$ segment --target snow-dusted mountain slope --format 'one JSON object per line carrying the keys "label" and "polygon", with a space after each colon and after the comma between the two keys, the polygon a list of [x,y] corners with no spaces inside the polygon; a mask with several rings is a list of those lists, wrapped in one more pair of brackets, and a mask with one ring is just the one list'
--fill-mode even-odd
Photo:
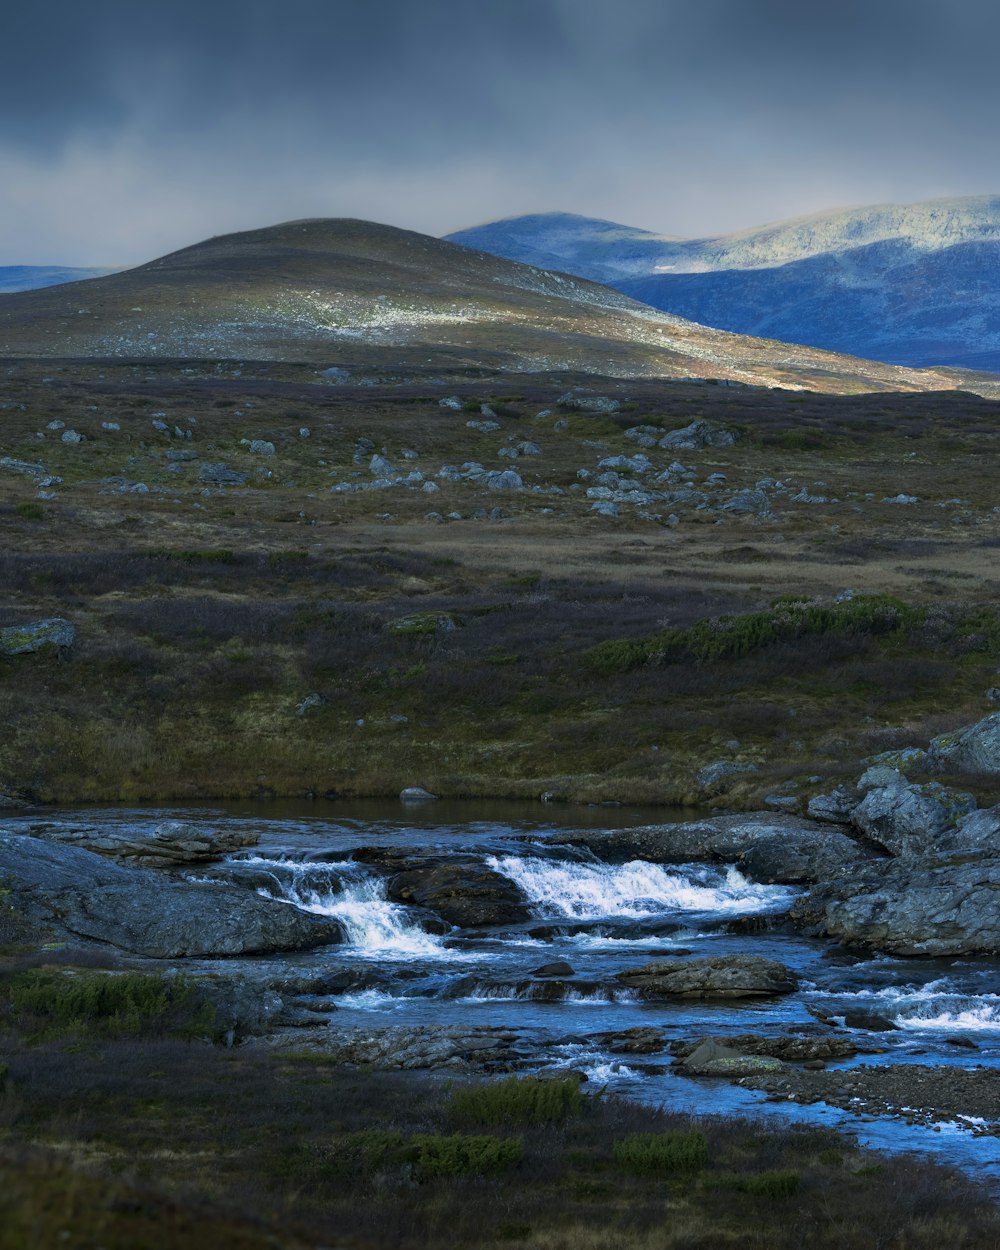
{"label": "snow-dusted mountain slope", "polygon": [[681,240],[568,214],[547,214],[501,221],[449,236],[454,241],[506,256],[602,280],[655,307],[717,328],[780,339],[907,365],[949,364],[1000,370],[1000,196],[938,200],[909,206],[885,205],[820,214],[715,238]]}

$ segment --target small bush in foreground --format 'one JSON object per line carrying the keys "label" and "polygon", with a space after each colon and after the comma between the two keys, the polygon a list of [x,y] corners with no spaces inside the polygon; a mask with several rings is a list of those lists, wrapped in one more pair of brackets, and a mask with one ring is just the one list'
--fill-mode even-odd
{"label": "small bush in foreground", "polygon": [[0,987],[9,1015],[29,1032],[50,1036],[71,1033],[81,1033],[107,1037],[127,1037],[169,1034],[185,1037],[202,1036],[214,1030],[214,1009],[199,998],[193,986],[179,979],[172,981],[144,973],[83,972],[42,967],[14,973],[0,979]]}
{"label": "small bush in foreground", "polygon": [[529,1077],[512,1077],[487,1084],[459,1089],[453,1094],[450,1108],[453,1116],[462,1120],[483,1125],[517,1124],[522,1125],[538,1125],[560,1120],[571,1114],[580,1114],[585,1104],[577,1079],[571,1078],[545,1080]]}
{"label": "small bush in foreground", "polygon": [[616,1163],[626,1170],[640,1174],[650,1174],[679,1171],[697,1171],[708,1164],[708,1148],[706,1136],[698,1130],[644,1134],[633,1134],[614,1143],[613,1156]]}

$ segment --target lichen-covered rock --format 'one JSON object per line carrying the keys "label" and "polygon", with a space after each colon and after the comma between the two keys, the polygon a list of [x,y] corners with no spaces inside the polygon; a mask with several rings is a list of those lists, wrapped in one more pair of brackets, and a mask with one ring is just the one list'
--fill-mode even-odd
{"label": "lichen-covered rock", "polygon": [[917,785],[895,783],[870,789],[852,813],[852,821],[865,835],[895,855],[921,855],[933,850],[942,834],[955,826],[959,818],[975,810],[976,802],[972,796],[947,789],[936,783]]}
{"label": "lichen-covered rock", "polygon": [[772,996],[792,993],[798,984],[796,974],[780,962],[759,957],[734,955],[692,960],[681,959],[654,961],[639,968],[620,973],[617,980],[646,999],[681,997],[688,998],[739,998]]}
{"label": "lichen-covered rock", "polygon": [[697,419],[689,425],[681,429],[670,431],[659,442],[660,448],[677,449],[699,449],[707,447],[726,447],[735,444],[737,440],[736,433],[715,423],[701,419]]}
{"label": "lichen-covered rock", "polygon": [[990,715],[973,725],[949,734],[941,735],[932,740],[929,753],[932,765],[958,772],[1000,775],[1000,711]]}
{"label": "lichen-covered rock", "polygon": [[17,655],[55,649],[60,650],[71,647],[75,639],[75,628],[72,623],[62,618],[49,618],[22,625],[16,625],[0,628],[0,655],[11,657]]}
{"label": "lichen-covered rock", "polygon": [[558,398],[556,402],[559,407],[570,410],[593,414],[610,414],[619,411],[621,406],[619,401],[606,396],[594,396],[579,394],[569,391]]}
{"label": "lichen-covered rock", "polygon": [[686,1075],[719,1076],[733,1077],[766,1072],[781,1071],[785,1066],[781,1060],[771,1056],[746,1054],[713,1038],[709,1037],[703,1039],[691,1052],[676,1062]]}

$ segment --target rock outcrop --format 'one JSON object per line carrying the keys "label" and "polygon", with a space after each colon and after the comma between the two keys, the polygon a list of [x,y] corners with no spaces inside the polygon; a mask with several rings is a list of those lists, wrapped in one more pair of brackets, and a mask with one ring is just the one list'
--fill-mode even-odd
{"label": "rock outcrop", "polygon": [[127,868],[89,850],[49,842],[30,836],[0,834],[0,878],[8,879],[14,904],[31,922],[48,927],[61,936],[72,935],[104,943],[147,957],[166,959],[257,954],[304,949],[340,942],[342,934],[336,922],[298,910],[287,904],[261,898],[235,887],[171,881],[158,872],[142,868]]}
{"label": "rock outcrop", "polygon": [[259,840],[259,834],[242,829],[213,830],[186,822],[167,820],[151,831],[131,830],[102,830],[94,827],[62,826],[52,823],[37,823],[27,827],[32,836],[81,848],[112,858],[140,865],[172,867],[216,860],[233,851],[255,845]]}
{"label": "rock outcrop", "polygon": [[75,639],[76,630],[72,623],[62,618],[49,618],[22,625],[16,625],[0,628],[0,656],[11,657],[18,655],[50,650],[61,651],[71,647]]}

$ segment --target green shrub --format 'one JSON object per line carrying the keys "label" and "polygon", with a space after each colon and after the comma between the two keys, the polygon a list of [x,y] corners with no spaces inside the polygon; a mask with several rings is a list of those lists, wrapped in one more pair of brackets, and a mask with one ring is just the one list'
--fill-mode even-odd
{"label": "green shrub", "polygon": [[214,1032],[215,1010],[198,996],[195,987],[179,978],[171,981],[154,975],[139,973],[82,972],[49,968],[37,968],[8,975],[0,981],[0,990],[8,1012],[26,1029],[46,1035],[78,1033],[110,1037],[169,1034],[188,1038]]}
{"label": "green shrub", "polygon": [[800,1174],[793,1170],[771,1170],[742,1177],[738,1185],[740,1191],[762,1198],[772,1200],[781,1200],[794,1196],[798,1191],[800,1184]]}
{"label": "green shrub", "polygon": [[418,1176],[423,1179],[439,1176],[453,1176],[488,1173],[502,1170],[520,1162],[523,1156],[523,1141],[519,1138],[501,1138],[490,1136],[464,1136],[422,1135],[412,1139],[417,1151],[415,1162]]}
{"label": "green shrub", "polygon": [[15,509],[17,515],[25,519],[34,520],[42,520],[45,516],[45,511],[43,507],[40,503],[31,501],[18,503]]}
{"label": "green shrub", "polygon": [[461,1120],[482,1125],[538,1125],[564,1119],[567,1115],[580,1113],[585,1103],[577,1080],[569,1077],[542,1081],[534,1077],[511,1077],[486,1084],[465,1087],[454,1091],[450,1108],[452,1115]]}
{"label": "green shrub", "polygon": [[648,637],[630,640],[607,640],[584,653],[584,661],[592,670],[609,675],[629,672],[645,663],[668,663],[686,659],[702,663],[728,658],[738,658],[772,644],[802,637],[834,633],[887,634],[922,624],[927,614],[889,596],[859,596],[844,602],[825,605],[799,601],[789,597],[775,602],[769,610],[700,621],[690,627],[669,629]]}
{"label": "green shrub", "polygon": [[706,1136],[698,1130],[644,1134],[633,1134],[614,1143],[613,1158],[619,1166],[629,1171],[642,1174],[651,1174],[680,1171],[697,1171],[708,1164],[708,1149]]}

